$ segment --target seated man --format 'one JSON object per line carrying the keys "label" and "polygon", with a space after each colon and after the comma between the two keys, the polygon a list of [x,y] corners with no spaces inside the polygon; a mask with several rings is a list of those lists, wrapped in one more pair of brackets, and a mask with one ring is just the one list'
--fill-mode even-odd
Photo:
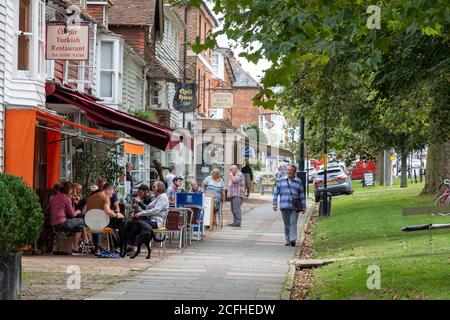
{"label": "seated man", "polygon": [[169,200],[169,204],[170,206],[174,206],[175,204],[175,194],[180,192],[184,192],[184,191],[181,187],[181,186],[183,179],[182,177],[178,176],[173,179],[173,183],[171,187],[168,189],[167,194]]}
{"label": "seated man", "polygon": [[133,203],[137,205],[143,210],[145,210],[147,205],[149,205],[155,198],[155,197],[154,193],[150,191],[148,186],[146,185],[141,185],[138,190],[138,197],[133,198]]}
{"label": "seated man", "polygon": [[[93,209],[99,209],[104,211],[110,218],[110,222],[108,226],[113,229],[118,229],[120,223],[124,217],[120,212],[115,212],[111,209],[110,202],[110,198],[112,198],[115,192],[113,185],[109,183],[105,183],[101,191],[95,193],[88,197],[86,205],[86,211]],[[98,255],[101,253],[100,240],[100,234],[93,234],[94,243],[95,247],[95,254]]]}
{"label": "seated man", "polygon": [[196,180],[194,179],[193,178],[190,182],[191,187],[188,192],[189,193],[202,193],[203,191],[201,187],[200,188]]}

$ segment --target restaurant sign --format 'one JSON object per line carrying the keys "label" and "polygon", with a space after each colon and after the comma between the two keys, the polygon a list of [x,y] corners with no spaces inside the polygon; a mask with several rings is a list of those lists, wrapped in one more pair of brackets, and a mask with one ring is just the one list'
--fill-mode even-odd
{"label": "restaurant sign", "polygon": [[231,108],[233,105],[233,94],[231,93],[219,93],[215,92],[211,94],[211,104],[213,108]]}
{"label": "restaurant sign", "polygon": [[63,24],[47,24],[46,35],[46,60],[77,60],[81,61],[89,59],[89,25],[84,25],[66,26]]}
{"label": "restaurant sign", "polygon": [[196,84],[192,83],[175,83],[175,94],[173,102],[173,106],[177,111],[184,112],[193,112],[197,107]]}

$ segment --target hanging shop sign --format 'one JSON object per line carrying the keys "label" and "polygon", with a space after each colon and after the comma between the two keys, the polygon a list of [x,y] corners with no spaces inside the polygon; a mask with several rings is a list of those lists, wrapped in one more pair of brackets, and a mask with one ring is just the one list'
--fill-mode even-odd
{"label": "hanging shop sign", "polygon": [[85,61],[89,59],[89,26],[87,25],[67,26],[61,23],[62,24],[47,24],[46,35],[46,60],[72,60]]}
{"label": "hanging shop sign", "polygon": [[196,83],[175,83],[175,94],[173,102],[173,106],[177,111],[184,112],[194,112],[197,107]]}
{"label": "hanging shop sign", "polygon": [[215,92],[211,94],[211,104],[213,108],[231,108],[233,105],[233,94],[231,93],[221,93]]}

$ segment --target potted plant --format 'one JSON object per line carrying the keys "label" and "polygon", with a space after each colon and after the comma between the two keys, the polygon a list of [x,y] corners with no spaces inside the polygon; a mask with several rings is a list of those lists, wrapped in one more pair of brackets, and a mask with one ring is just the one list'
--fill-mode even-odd
{"label": "potted plant", "polygon": [[22,253],[21,248],[26,246],[35,244],[40,234],[43,222],[43,212],[37,196],[24,182],[22,179],[11,175],[0,173],[0,276],[0,300],[11,299],[19,299],[21,292],[21,261]]}

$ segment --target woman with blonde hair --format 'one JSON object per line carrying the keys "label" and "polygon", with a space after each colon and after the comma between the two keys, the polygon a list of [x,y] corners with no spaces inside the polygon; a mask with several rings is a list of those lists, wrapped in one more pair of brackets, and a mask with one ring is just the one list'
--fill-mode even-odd
{"label": "woman with blonde hair", "polygon": [[210,175],[203,180],[202,184],[202,188],[205,193],[210,193],[214,194],[214,214],[216,215],[219,211],[221,202],[224,197],[224,191],[225,185],[224,181],[221,176],[219,169],[216,168],[212,170]]}

